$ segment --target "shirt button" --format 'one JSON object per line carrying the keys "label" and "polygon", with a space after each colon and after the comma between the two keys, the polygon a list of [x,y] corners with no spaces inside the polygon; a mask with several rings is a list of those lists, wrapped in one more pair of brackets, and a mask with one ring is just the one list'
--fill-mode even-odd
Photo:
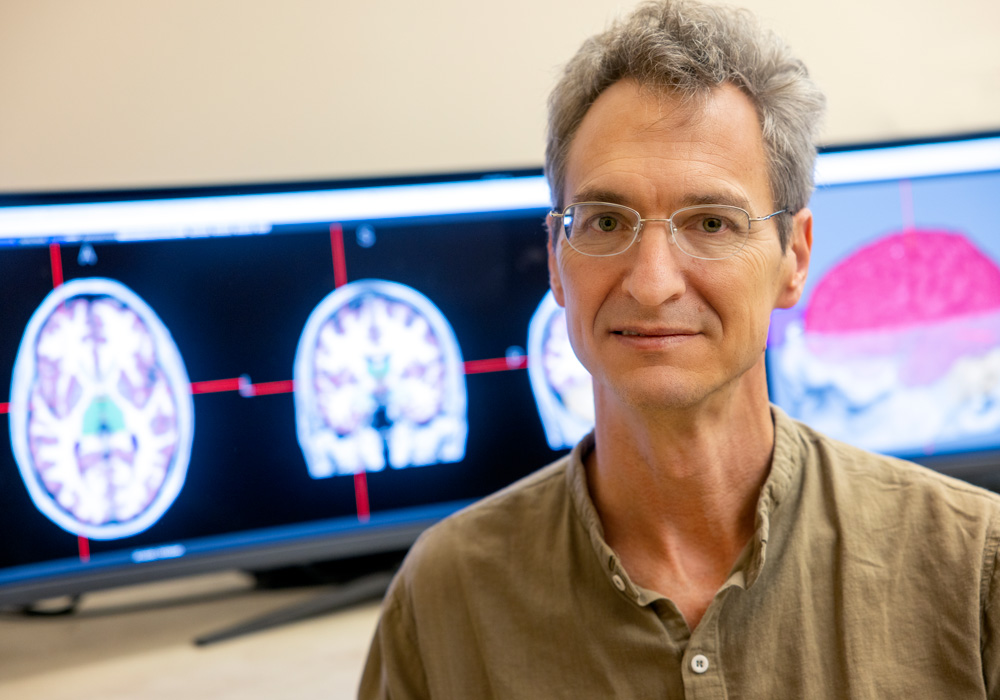
{"label": "shirt button", "polygon": [[626,586],[624,581],[620,575],[616,574],[612,576],[612,580],[616,588],[620,591],[624,591]]}
{"label": "shirt button", "polygon": [[690,664],[692,671],[698,674],[703,674],[709,669],[709,660],[704,654],[698,654],[691,658]]}

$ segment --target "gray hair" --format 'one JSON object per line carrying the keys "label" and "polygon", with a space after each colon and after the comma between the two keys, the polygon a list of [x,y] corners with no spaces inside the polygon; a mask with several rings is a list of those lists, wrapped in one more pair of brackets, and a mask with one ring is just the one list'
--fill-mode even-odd
{"label": "gray hair", "polygon": [[[632,79],[645,86],[660,88],[687,100],[698,97],[723,84],[734,84],[754,103],[762,130],[770,186],[776,207],[794,213],[806,206],[813,190],[813,174],[816,151],[814,143],[825,108],[825,97],[809,77],[806,68],[779,37],[763,27],[749,11],[682,0],[659,0],[640,4],[633,13],[604,32],[588,39],[566,66],[562,76],[550,96],[545,170],[554,209],[562,210],[568,149],[589,107],[606,88],[623,79]],[[777,218],[782,249],[786,248],[791,231],[789,217]]]}

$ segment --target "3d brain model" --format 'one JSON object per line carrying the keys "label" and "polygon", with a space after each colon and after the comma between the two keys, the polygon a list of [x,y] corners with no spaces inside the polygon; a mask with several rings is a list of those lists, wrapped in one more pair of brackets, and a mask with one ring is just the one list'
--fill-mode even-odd
{"label": "3d brain model", "polygon": [[812,293],[801,324],[793,323],[786,331],[786,343],[778,352],[778,365],[799,416],[819,428],[873,449],[900,449],[907,445],[922,446],[1000,429],[1000,267],[961,234],[936,229],[894,233],[854,252],[828,271]]}

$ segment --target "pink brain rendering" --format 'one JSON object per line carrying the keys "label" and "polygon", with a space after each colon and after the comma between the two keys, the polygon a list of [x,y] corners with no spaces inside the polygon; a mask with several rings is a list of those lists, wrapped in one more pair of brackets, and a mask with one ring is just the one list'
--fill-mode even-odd
{"label": "pink brain rendering", "polygon": [[1000,343],[993,315],[1000,310],[1000,268],[962,235],[933,229],[892,234],[854,252],[831,269],[815,288],[804,316],[804,327],[811,348],[820,355],[848,357],[871,356],[895,356],[900,367],[900,380],[906,385],[929,384],[947,373],[956,360],[978,348],[983,352]]}
{"label": "pink brain rendering", "polygon": [[186,377],[176,347],[151,310],[125,287],[110,280],[91,279],[71,282],[56,290],[39,309],[26,332],[15,368],[16,422],[15,455],[36,506],[65,530],[94,539],[110,539],[136,534],[155,522],[175,498],[183,480],[191,439],[191,408]]}
{"label": "pink brain rendering", "polygon": [[887,236],[858,250],[832,268],[815,288],[805,314],[806,332],[833,333],[897,328],[933,323],[1000,309],[1000,269],[962,235],[944,231],[926,230],[898,233]]}

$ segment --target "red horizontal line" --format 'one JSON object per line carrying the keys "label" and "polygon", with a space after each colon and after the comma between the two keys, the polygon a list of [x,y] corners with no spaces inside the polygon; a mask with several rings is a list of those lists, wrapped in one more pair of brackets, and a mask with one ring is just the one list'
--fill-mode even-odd
{"label": "red horizontal line", "polygon": [[241,396],[248,397],[282,393],[289,393],[293,391],[294,384],[292,380],[285,380],[252,384],[244,378],[233,378],[229,379],[211,380],[191,383],[191,394],[200,394],[233,391],[239,392]]}
{"label": "red horizontal line", "polygon": [[502,358],[491,358],[487,359],[466,361],[464,364],[464,370],[465,374],[471,374],[492,372],[512,370],[525,369],[528,364],[527,356],[518,356],[520,357]]}
{"label": "red horizontal line", "polygon": [[234,378],[230,379],[225,379],[196,382],[192,382],[190,389],[192,394],[211,393],[229,391],[238,391],[240,386],[240,382],[239,378]]}
{"label": "red horizontal line", "polygon": [[[294,380],[284,380],[251,384],[239,378],[199,381],[190,384],[192,394],[200,394],[233,391],[238,391],[244,396],[258,396],[294,392]],[[526,356],[507,358],[492,358],[464,362],[464,374],[472,374],[525,369],[528,363]],[[1,409],[6,404],[0,404]]]}
{"label": "red horizontal line", "polygon": [[[259,396],[294,392],[294,380],[284,380],[241,385],[241,380],[236,378],[191,382],[190,387],[191,394],[201,394],[234,391],[241,391],[246,396]],[[493,358],[468,361],[464,363],[464,374],[473,374],[512,370],[525,369],[528,363],[526,355],[515,358]],[[0,403],[0,414],[9,413],[9,403]]]}
{"label": "red horizontal line", "polygon": [[283,393],[291,393],[294,389],[294,384],[293,380],[282,380],[278,381],[251,384],[250,388],[254,396],[258,396],[265,395]]}

